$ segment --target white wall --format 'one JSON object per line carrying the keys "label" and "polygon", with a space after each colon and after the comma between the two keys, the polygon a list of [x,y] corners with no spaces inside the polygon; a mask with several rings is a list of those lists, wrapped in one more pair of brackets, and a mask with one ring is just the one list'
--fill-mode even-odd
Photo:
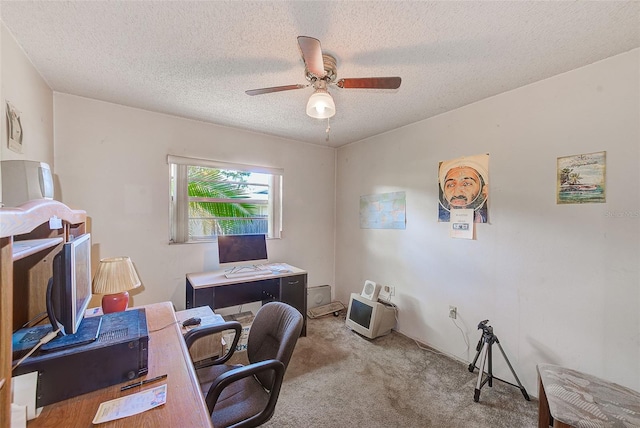
{"label": "white wall", "polygon": [[55,172],[61,183],[63,202],[72,207],[86,210],[91,220],[94,265],[99,258],[126,255],[131,257],[140,275],[145,290],[131,292],[135,305],[171,300],[178,310],[185,306],[185,275],[190,272],[217,269],[217,245],[213,243],[169,245],[169,168],[166,158],[168,154],[274,167],[284,168],[283,238],[267,242],[270,261],[290,263],[309,272],[309,285],[333,284],[335,149],[327,148],[150,112],[64,94],[55,93],[54,97],[55,113]]}
{"label": "white wall", "polygon": [[[536,364],[548,362],[567,366],[640,390],[640,150],[640,50],[636,50],[465,107],[337,150],[336,297],[346,303],[350,292],[360,292],[365,278],[397,287],[394,301],[399,307],[399,331],[469,363],[473,359],[480,332],[475,329],[480,320],[489,319],[511,363],[530,394],[537,395]],[[490,152],[490,224],[478,224],[476,241],[449,239],[447,223],[437,223],[438,197],[437,169],[439,161]],[[600,151],[606,151],[607,202],[603,204],[557,205],[555,201],[557,157]],[[364,230],[359,228],[359,196],[394,191],[407,192],[407,230]],[[496,376],[515,382],[497,349],[494,358]],[[463,335],[448,317],[449,304],[457,306]]]}
{"label": "white wall", "polygon": [[[285,239],[268,242],[271,259],[287,261],[310,271],[310,285],[333,284],[333,237],[336,232],[336,298],[346,301],[350,292],[360,292],[365,278],[396,286],[400,331],[468,362],[475,354],[478,321],[488,317],[530,395],[536,395],[535,364],[547,361],[576,368],[640,390],[640,217],[640,129],[640,51],[636,50],[338,150],[337,193],[334,206],[334,150],[59,94],[55,96],[55,162],[53,158],[53,98],[50,90],[2,25],[1,60],[2,118],[5,98],[11,100],[23,113],[25,153],[18,156],[6,148],[6,131],[2,128],[1,159],[31,159],[49,162],[58,182],[56,199],[88,212],[94,239],[94,263],[97,258],[125,254],[134,258],[145,288],[132,299],[137,304],[171,299],[179,309],[184,305],[184,272],[215,268],[215,244],[168,246],[168,171],[166,153],[285,167]],[[447,239],[447,224],[437,224],[437,165],[440,160],[486,152],[491,153],[491,224],[480,225],[476,242]],[[607,204],[560,206],[555,204],[556,157],[607,150]],[[407,230],[359,230],[358,212],[360,195],[405,190],[407,192]],[[471,347],[447,316],[449,303],[459,307],[459,322]],[[498,354],[494,359],[497,376],[511,380]]]}
{"label": "white wall", "polygon": [[[46,83],[34,68],[22,49],[16,42],[3,23],[0,23],[0,42],[1,47],[0,76],[1,105],[0,110],[0,160],[32,160],[46,162],[53,168],[53,93]],[[21,112],[21,122],[23,129],[23,135],[22,154],[8,149],[7,144],[6,115],[6,101],[11,102],[17,110]]]}

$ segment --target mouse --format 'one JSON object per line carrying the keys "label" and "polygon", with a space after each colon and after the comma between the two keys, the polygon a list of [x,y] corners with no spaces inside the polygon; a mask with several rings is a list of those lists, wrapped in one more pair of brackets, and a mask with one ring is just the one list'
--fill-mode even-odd
{"label": "mouse", "polygon": [[182,324],[183,327],[199,325],[201,323],[201,319],[197,317],[193,317],[184,321]]}

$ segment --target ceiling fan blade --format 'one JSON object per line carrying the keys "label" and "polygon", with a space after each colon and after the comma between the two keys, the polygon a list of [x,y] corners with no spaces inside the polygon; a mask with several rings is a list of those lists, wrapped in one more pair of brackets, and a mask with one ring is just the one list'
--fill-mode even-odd
{"label": "ceiling fan blade", "polygon": [[246,94],[251,96],[269,93],[306,88],[309,85],[299,84],[291,85],[272,87],[264,88],[249,90],[245,91]]}
{"label": "ceiling fan blade", "polygon": [[336,82],[336,85],[341,88],[349,88],[372,89],[396,89],[400,87],[401,83],[401,77],[373,77],[371,78],[349,78],[341,79]]}
{"label": "ceiling fan blade", "polygon": [[319,78],[325,77],[326,73],[323,60],[321,45],[319,40],[311,37],[303,36],[298,36],[298,42],[303,60],[308,71]]}

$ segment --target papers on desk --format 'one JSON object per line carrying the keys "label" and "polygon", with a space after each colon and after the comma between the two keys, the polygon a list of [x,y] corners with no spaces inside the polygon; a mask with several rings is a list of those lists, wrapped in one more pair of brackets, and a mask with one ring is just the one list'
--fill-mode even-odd
{"label": "papers on desk", "polygon": [[[36,393],[37,387],[38,371],[28,373],[12,377],[12,390],[13,398],[12,415],[14,410],[18,412],[18,408],[21,408],[20,412],[27,415],[25,420],[31,420],[39,416],[41,412],[42,408],[36,408]],[[12,428],[14,425],[12,417]]]}
{"label": "papers on desk", "polygon": [[235,278],[247,278],[258,277],[268,275],[274,275],[286,273],[291,273],[292,271],[291,267],[285,263],[267,263],[269,264],[257,265],[239,266],[225,272],[225,277],[230,279]]}
{"label": "papers on desk", "polygon": [[[192,329],[202,326],[208,326],[212,325],[221,324],[225,322],[224,318],[218,314],[213,314],[215,315],[205,316],[201,317],[201,322],[197,325],[182,327],[183,332],[189,331]],[[179,320],[181,327],[184,320]]]}
{"label": "papers on desk", "polygon": [[154,388],[116,399],[101,403],[92,423],[98,424],[138,414],[162,405],[166,403],[167,387],[167,383]]}
{"label": "papers on desk", "polygon": [[289,273],[293,272],[293,271],[289,265],[285,263],[273,263],[269,265],[270,270],[275,274],[285,273]]}
{"label": "papers on desk", "polygon": [[11,428],[26,428],[27,424],[27,407],[22,405],[14,404],[16,403],[11,403]]}

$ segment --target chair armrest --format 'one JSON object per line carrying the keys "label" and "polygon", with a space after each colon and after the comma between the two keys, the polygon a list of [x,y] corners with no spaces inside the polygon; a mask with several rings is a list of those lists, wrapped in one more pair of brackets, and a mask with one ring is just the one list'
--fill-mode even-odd
{"label": "chair armrest", "polygon": [[230,321],[225,323],[206,326],[199,326],[187,332],[184,336],[184,339],[187,347],[189,350],[195,341],[203,337],[229,330],[234,330],[235,333],[232,344],[226,354],[206,365],[208,366],[213,365],[222,364],[229,360],[233,355],[242,332],[242,325],[236,321]]}
{"label": "chair armrest", "polygon": [[[240,367],[226,372],[218,377],[212,384],[206,396],[205,400],[210,413],[214,411],[215,404],[223,390],[232,383],[244,378],[252,376],[260,372],[267,371],[274,371],[275,373],[273,384],[269,389],[269,400],[265,408],[259,413],[244,421],[241,425],[253,426],[257,426],[267,421],[275,408],[285,373],[285,365],[280,361],[275,359],[271,359]],[[268,385],[263,385],[263,387],[268,387]]]}

